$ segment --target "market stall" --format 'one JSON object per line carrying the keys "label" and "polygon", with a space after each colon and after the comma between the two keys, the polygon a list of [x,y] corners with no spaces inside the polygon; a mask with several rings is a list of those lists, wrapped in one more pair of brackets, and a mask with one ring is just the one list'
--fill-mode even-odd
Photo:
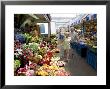
{"label": "market stall", "polygon": [[[84,71],[83,73],[82,68],[84,67],[76,67],[77,63],[81,63],[79,61],[74,63],[75,59],[76,61],[80,59],[85,60],[83,61],[87,63],[82,63],[79,65],[83,64],[91,66],[93,69],[97,70],[97,15],[95,14],[90,14],[76,15],[76,17],[62,17],[62,13],[59,17],[55,17],[56,13],[55,15],[45,14],[15,14],[14,17],[14,75],[17,76],[72,76],[76,73],[73,72],[81,71],[83,76]],[[77,35],[77,41],[71,41],[71,29],[75,28],[74,29],[76,30],[74,30]],[[77,68],[81,68],[78,71]],[[82,75],[78,73],[77,73],[75,74]],[[77,53],[72,53],[72,52],[76,52]],[[75,33],[73,36],[74,37]],[[74,55],[77,54],[79,55]]]}
{"label": "market stall", "polygon": [[[44,22],[50,23],[49,15],[35,15],[43,19],[33,21],[25,24],[25,28],[23,29],[21,29],[19,25],[17,28],[15,24],[15,28],[20,29],[19,31],[15,29],[16,35],[15,33],[14,44],[14,75],[17,76],[68,76],[71,74],[65,70],[65,63],[64,61],[60,61],[59,52],[60,51],[57,47],[56,36],[54,35],[50,35],[51,32],[49,32],[47,38],[45,35],[41,35],[39,25],[37,25],[37,21],[39,24],[39,22],[43,23]],[[32,17],[27,17],[29,18],[33,20]],[[17,14],[15,17],[19,17]],[[21,26],[23,27],[24,22]],[[50,31],[50,26],[49,28]],[[45,20],[44,18],[45,16]],[[51,25],[47,25],[49,26]],[[29,28],[30,27],[32,28]]]}
{"label": "market stall", "polygon": [[87,61],[87,63],[91,65],[94,69],[97,69],[97,18],[96,14],[91,14],[93,15],[87,14],[89,15],[85,15],[87,16],[81,20],[83,21],[80,22],[76,21],[78,22],[74,23],[74,26],[72,23],[72,27],[74,27],[76,29],[80,29],[81,31],[81,33],[77,36],[79,36],[79,40],[80,41],[71,43],[71,47],[76,50],[77,53],[82,57],[86,57]]}

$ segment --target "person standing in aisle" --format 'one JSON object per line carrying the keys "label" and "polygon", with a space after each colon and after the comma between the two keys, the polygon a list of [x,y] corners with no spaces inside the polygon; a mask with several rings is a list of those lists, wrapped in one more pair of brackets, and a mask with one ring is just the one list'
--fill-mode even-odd
{"label": "person standing in aisle", "polygon": [[59,34],[61,33],[57,32],[56,31],[56,36],[57,42],[59,39]]}
{"label": "person standing in aisle", "polygon": [[70,43],[77,42],[78,40],[78,35],[75,29],[73,28],[72,27],[70,35],[71,37]]}
{"label": "person standing in aisle", "polygon": [[[75,28],[71,28],[70,37],[71,37],[70,44],[71,46],[72,44],[73,43],[79,42],[78,41],[78,34],[76,32]],[[74,52],[74,51],[71,47],[70,52],[70,58],[73,58]]]}
{"label": "person standing in aisle", "polygon": [[60,59],[61,61],[64,57],[64,48],[63,44],[64,36],[61,32],[61,29],[58,34],[58,43],[57,47],[60,51],[59,55],[60,53],[59,57],[60,55]]}
{"label": "person standing in aisle", "polygon": [[67,32],[65,32],[65,36],[63,44],[64,48],[64,61],[67,62],[69,61],[70,48],[70,42],[69,44],[70,40],[68,36],[69,36],[69,33]]}
{"label": "person standing in aisle", "polygon": [[57,33],[56,37],[57,37],[58,46],[59,46],[63,38],[63,34],[61,32],[61,28]]}

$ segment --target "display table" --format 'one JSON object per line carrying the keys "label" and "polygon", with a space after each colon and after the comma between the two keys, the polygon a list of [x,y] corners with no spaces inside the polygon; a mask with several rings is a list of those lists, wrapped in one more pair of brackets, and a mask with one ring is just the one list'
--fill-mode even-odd
{"label": "display table", "polygon": [[72,47],[75,51],[76,50],[77,53],[82,57],[86,57],[87,51],[87,46],[85,44],[81,43],[74,42],[72,43],[71,44],[71,49]]}
{"label": "display table", "polygon": [[88,45],[80,43],[72,42],[74,43],[70,43],[71,47],[72,48],[82,57],[86,57],[87,61],[87,63],[91,66],[96,70],[97,70],[97,48],[93,48],[88,46]]}
{"label": "display table", "polygon": [[97,69],[97,49],[96,48],[92,48],[88,47],[87,56],[87,63],[92,66],[96,71]]}
{"label": "display table", "polygon": [[86,44],[81,43],[77,43],[78,45],[76,50],[78,54],[82,57],[86,57],[87,52],[87,48]]}

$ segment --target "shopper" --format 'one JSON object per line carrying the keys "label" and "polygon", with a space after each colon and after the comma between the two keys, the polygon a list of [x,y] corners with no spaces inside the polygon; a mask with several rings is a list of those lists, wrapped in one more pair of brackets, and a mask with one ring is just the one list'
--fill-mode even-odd
{"label": "shopper", "polygon": [[56,37],[57,37],[58,44],[60,44],[60,43],[63,39],[64,36],[61,32],[61,28],[58,33],[57,31],[57,33]]}
{"label": "shopper", "polygon": [[[70,41],[70,45],[72,45],[74,43],[78,42],[78,36],[76,32],[75,28],[72,28],[70,34],[71,40]],[[72,59],[74,54],[74,50],[71,48],[69,52],[70,53],[69,57],[70,55],[70,59]]]}
{"label": "shopper", "polygon": [[77,31],[73,28],[72,27],[70,35],[71,37],[70,43],[75,42],[79,41],[78,40],[78,36]]}
{"label": "shopper", "polygon": [[64,45],[63,47],[64,35],[60,33],[59,32],[58,43],[57,47],[60,51],[60,59],[62,60],[64,57]]}
{"label": "shopper", "polygon": [[63,43],[64,49],[64,61],[67,62],[69,61],[70,48],[70,39],[68,37],[69,33],[67,31],[65,34],[65,38]]}
{"label": "shopper", "polygon": [[56,36],[57,42],[59,39],[59,37],[60,33],[58,32],[56,32]]}

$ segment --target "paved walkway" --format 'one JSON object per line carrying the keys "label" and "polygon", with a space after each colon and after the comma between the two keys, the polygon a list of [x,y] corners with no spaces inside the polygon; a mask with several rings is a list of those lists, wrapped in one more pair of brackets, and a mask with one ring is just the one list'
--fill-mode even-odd
{"label": "paved walkway", "polygon": [[96,76],[97,75],[97,71],[92,68],[88,63],[87,65],[86,59],[85,59],[81,57],[73,50],[72,49],[73,52],[71,53],[73,53],[72,57],[69,61],[65,66],[65,69],[69,71],[71,74],[71,76]]}

